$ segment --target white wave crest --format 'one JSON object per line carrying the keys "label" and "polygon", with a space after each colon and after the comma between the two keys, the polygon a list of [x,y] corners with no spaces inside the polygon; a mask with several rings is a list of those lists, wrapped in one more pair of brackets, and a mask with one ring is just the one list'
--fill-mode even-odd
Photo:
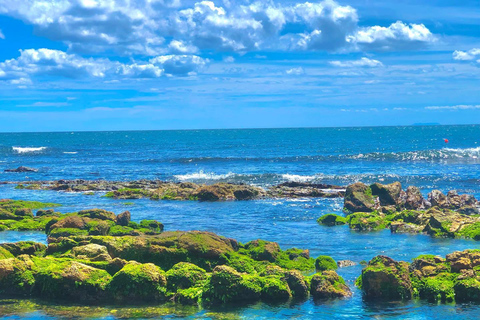
{"label": "white wave crest", "polygon": [[21,154],[24,153],[40,152],[45,150],[48,148],[46,147],[12,147],[13,151]]}
{"label": "white wave crest", "polygon": [[290,174],[282,174],[282,178],[288,181],[299,182],[308,182],[313,180],[317,177],[315,175],[307,176],[298,175]]}
{"label": "white wave crest", "polygon": [[220,174],[216,174],[212,172],[205,172],[202,170],[198,172],[182,175],[174,175],[175,178],[181,181],[190,180],[218,180],[225,179],[231,177],[235,175],[234,173]]}
{"label": "white wave crest", "polygon": [[62,152],[65,154],[76,154],[79,152]]}
{"label": "white wave crest", "polygon": [[461,157],[470,157],[476,159],[480,156],[480,147],[475,147],[477,148],[467,148],[461,149],[449,148],[443,148],[444,151],[455,154]]}

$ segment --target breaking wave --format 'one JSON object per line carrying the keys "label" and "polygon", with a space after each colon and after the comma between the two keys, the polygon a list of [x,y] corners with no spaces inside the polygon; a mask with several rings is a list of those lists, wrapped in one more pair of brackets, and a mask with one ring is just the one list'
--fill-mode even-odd
{"label": "breaking wave", "polygon": [[181,181],[190,180],[221,180],[226,179],[235,175],[234,173],[220,174],[216,174],[212,172],[208,173],[210,172],[199,171],[199,172],[181,175],[174,175],[175,178]]}
{"label": "breaking wave", "polygon": [[41,152],[47,149],[47,147],[12,147],[13,151],[20,154],[26,153],[30,153]]}
{"label": "breaking wave", "polygon": [[446,148],[434,150],[411,151],[405,152],[395,152],[385,153],[377,152],[345,156],[346,159],[361,160],[369,160],[386,161],[390,160],[397,161],[424,161],[447,160],[476,160],[480,159],[480,147],[475,148],[461,148],[457,149],[451,148]]}

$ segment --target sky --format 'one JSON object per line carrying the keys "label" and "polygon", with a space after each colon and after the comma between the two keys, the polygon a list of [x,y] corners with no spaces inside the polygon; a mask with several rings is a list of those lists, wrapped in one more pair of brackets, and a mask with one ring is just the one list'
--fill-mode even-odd
{"label": "sky", "polygon": [[421,123],[457,124],[480,124],[480,7],[478,1],[358,0],[305,2],[292,0],[262,1],[238,0],[195,1],[187,0],[0,0],[0,132],[101,130],[140,130],[295,127],[410,125]]}

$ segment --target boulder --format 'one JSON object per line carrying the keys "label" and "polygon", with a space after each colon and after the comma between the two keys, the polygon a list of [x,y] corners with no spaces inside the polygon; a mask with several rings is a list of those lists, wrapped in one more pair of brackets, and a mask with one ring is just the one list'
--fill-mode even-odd
{"label": "boulder", "polygon": [[429,208],[428,207],[428,205],[421,193],[419,188],[414,186],[409,186],[406,191],[406,197],[404,205],[406,209],[416,210]]}
{"label": "boulder", "polygon": [[245,249],[249,251],[249,255],[254,259],[260,261],[264,260],[274,262],[278,256],[280,252],[280,247],[277,242],[272,242],[261,240],[255,240],[249,242],[245,245]]}
{"label": "boulder", "polygon": [[388,257],[380,255],[372,259],[367,266],[362,272],[360,281],[363,292],[366,299],[377,300],[385,300],[412,299],[413,291],[408,269],[408,263],[404,262],[397,262]]}
{"label": "boulder", "polygon": [[340,216],[335,214],[327,214],[317,219],[317,223],[327,226],[332,226],[343,225],[347,223],[347,222],[346,218]]}
{"label": "boulder", "polygon": [[141,302],[156,302],[165,300],[166,287],[167,283],[165,272],[157,266],[151,263],[142,264],[134,262],[130,262],[114,275],[106,289],[113,297],[118,302],[126,302],[130,303]]}
{"label": "boulder", "polygon": [[345,283],[342,277],[339,276],[335,271],[331,270],[327,270],[319,274],[314,275],[311,280],[311,285],[310,292],[314,299],[322,299],[341,298],[350,297],[352,293],[348,286]]}
{"label": "boulder", "polygon": [[17,256],[25,254],[30,255],[34,255],[39,252],[42,252],[46,250],[46,246],[44,244],[31,241],[19,241],[21,242],[9,243],[4,243],[0,244],[0,247],[4,248],[10,252],[15,256]]}
{"label": "boulder", "polygon": [[348,267],[357,265],[357,263],[353,261],[349,260],[340,260],[338,261],[337,262],[337,266],[340,268]]}
{"label": "boulder", "polygon": [[381,206],[395,206],[400,203],[400,198],[402,191],[402,187],[400,182],[393,182],[395,183],[384,185],[385,184],[375,183],[370,186],[372,196],[377,196],[379,200]]}
{"label": "boulder", "polygon": [[309,292],[309,287],[308,289],[307,284],[304,277],[303,276],[299,271],[295,270],[291,270],[284,273],[284,277],[291,291],[292,295],[296,298],[305,298],[307,297]]}
{"label": "boulder", "polygon": [[72,254],[77,258],[90,259],[98,257],[100,255],[107,257],[106,256],[110,257],[108,253],[108,251],[106,247],[102,245],[90,243],[86,245],[74,247],[72,250]]}
{"label": "boulder", "polygon": [[222,303],[246,301],[254,301],[260,299],[262,288],[262,283],[257,276],[243,275],[232,268],[224,265],[221,265],[214,268],[210,279],[204,290],[203,297],[206,302],[215,304],[218,303]]}
{"label": "boulder", "polygon": [[22,166],[19,167],[15,169],[6,169],[3,171],[8,172],[20,173],[29,172],[37,172],[38,170],[38,169]]}
{"label": "boulder", "polygon": [[349,212],[372,212],[375,208],[375,203],[374,198],[372,194],[372,190],[366,185],[360,182],[358,182],[348,186],[345,192],[344,204],[344,208]]}
{"label": "boulder", "polygon": [[335,270],[338,268],[337,264],[334,259],[329,256],[319,256],[315,261],[315,267],[317,271],[334,270]]}
{"label": "boulder", "polygon": [[124,211],[126,212],[120,213],[120,214],[116,216],[116,223],[119,225],[124,226],[128,226],[129,223],[131,219],[131,215],[129,211]]}
{"label": "boulder", "polygon": [[185,262],[180,262],[173,266],[166,274],[167,282],[167,286],[170,290],[174,290],[185,289],[195,286],[198,282],[206,279],[207,275],[205,270],[191,263]]}
{"label": "boulder", "polygon": [[115,221],[116,217],[114,213],[103,209],[91,209],[87,210],[83,210],[78,212],[79,217],[80,216],[89,218],[94,219],[106,220]]}
{"label": "boulder", "polygon": [[432,190],[428,195],[428,200],[430,203],[432,207],[436,206],[440,208],[447,208],[451,207],[446,196],[439,190]]}

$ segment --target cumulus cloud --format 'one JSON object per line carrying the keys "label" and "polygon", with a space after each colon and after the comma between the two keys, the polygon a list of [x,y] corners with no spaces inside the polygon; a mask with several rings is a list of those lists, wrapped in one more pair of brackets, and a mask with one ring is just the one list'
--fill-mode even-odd
{"label": "cumulus cloud", "polygon": [[453,59],[455,60],[462,61],[473,61],[475,60],[480,63],[480,50],[479,48],[475,48],[467,51],[462,51],[458,50],[454,51],[453,55]]}
{"label": "cumulus cloud", "polygon": [[196,73],[207,65],[208,60],[202,58],[194,55],[167,55],[157,56],[146,61],[135,61],[131,63],[122,63],[101,58],[84,58],[74,54],[69,54],[59,50],[41,49],[30,49],[26,50],[21,50],[18,58],[0,62],[0,80],[10,80],[12,84],[30,84],[30,76],[57,76],[71,78],[85,77],[100,78],[157,78],[163,75],[191,75]]}
{"label": "cumulus cloud", "polygon": [[204,50],[210,50],[232,52],[245,52],[263,50],[325,50],[330,51],[415,49],[436,39],[423,24],[406,24],[399,21],[387,27],[380,26],[360,27],[356,10],[350,6],[343,6],[332,0],[287,4],[272,0],[264,1],[239,0],[235,1],[214,1],[181,2],[177,0],[141,0],[135,1],[113,0],[3,0],[0,13],[20,19],[34,26],[37,34],[68,44],[70,51],[76,53],[113,51],[126,55],[139,54],[149,56],[168,54],[192,54]]}
{"label": "cumulus cloud", "polygon": [[339,67],[380,67],[384,65],[380,62],[380,61],[363,57],[362,58],[358,60],[340,61],[330,61],[329,63],[334,66]]}
{"label": "cumulus cloud", "polygon": [[1,29],[0,30],[0,39],[5,39],[5,35],[3,33]]}
{"label": "cumulus cloud", "polygon": [[399,20],[388,27],[375,26],[360,28],[354,35],[349,37],[349,41],[355,44],[362,50],[409,50],[421,47],[425,45],[436,41],[436,37],[422,24],[411,24],[407,25]]}
{"label": "cumulus cloud", "polygon": [[480,109],[480,105],[456,105],[452,106],[429,106],[424,108],[427,110],[434,110],[443,111],[441,110],[448,111],[469,110],[473,110]]}

